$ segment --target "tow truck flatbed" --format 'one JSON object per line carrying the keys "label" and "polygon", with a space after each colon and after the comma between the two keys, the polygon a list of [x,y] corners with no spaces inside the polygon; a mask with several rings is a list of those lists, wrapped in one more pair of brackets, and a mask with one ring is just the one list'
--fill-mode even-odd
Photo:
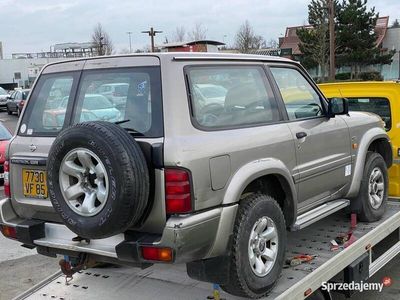
{"label": "tow truck flatbed", "polygon": [[[370,277],[397,255],[400,251],[400,201],[389,201],[387,211],[380,221],[373,223],[359,223],[353,231],[356,241],[346,249],[331,251],[329,242],[336,237],[349,231],[350,227],[350,216],[341,210],[317,222],[302,230],[288,233],[288,243],[286,257],[293,257],[300,254],[316,255],[312,261],[297,266],[284,268],[280,279],[272,292],[266,299],[304,299],[321,287],[322,283],[330,281],[349,265],[359,258],[367,253],[370,262],[369,273]],[[70,283],[66,285],[64,275],[58,272],[14,299],[57,299],[61,300],[72,299],[98,300],[107,299],[205,299],[213,293],[212,284],[192,280],[187,276],[185,265],[157,265],[143,270],[125,267],[93,268],[84,270],[76,274]],[[383,251],[375,251],[382,241],[393,233],[395,240]],[[242,299],[221,292],[221,299]]]}

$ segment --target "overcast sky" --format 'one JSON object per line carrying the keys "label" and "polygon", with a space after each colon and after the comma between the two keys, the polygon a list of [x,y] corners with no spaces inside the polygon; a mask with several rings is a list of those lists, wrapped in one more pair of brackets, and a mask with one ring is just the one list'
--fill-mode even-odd
{"label": "overcast sky", "polygon": [[[132,38],[133,49],[142,48],[149,43],[149,37],[139,32],[152,26],[164,32],[156,37],[156,42],[161,43],[167,38],[172,41],[176,26],[184,26],[189,32],[195,23],[201,22],[207,30],[207,38],[216,40],[225,41],[228,45],[233,43],[235,34],[239,27],[246,19],[250,21],[256,33],[261,35],[268,41],[283,35],[287,26],[302,25],[307,22],[307,6],[311,0],[188,0],[184,1],[174,0],[116,0],[112,1],[98,0],[0,0],[0,39],[3,43],[4,52],[7,57],[16,52],[32,52],[47,51],[52,44],[68,42],[81,42],[90,41],[91,34],[96,23],[100,22],[112,38],[117,52],[129,48],[129,39],[126,31],[133,31]],[[389,15],[391,24],[396,18],[400,19],[400,0],[368,0],[368,6],[376,6],[376,10],[382,16]]]}

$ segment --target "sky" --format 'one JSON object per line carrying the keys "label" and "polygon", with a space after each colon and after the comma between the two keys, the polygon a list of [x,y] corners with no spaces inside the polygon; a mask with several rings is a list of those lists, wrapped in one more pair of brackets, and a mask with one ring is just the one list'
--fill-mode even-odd
{"label": "sky", "polygon": [[[272,39],[276,40],[285,33],[285,28],[289,26],[302,25],[307,23],[307,6],[311,0],[188,0],[184,1],[174,0],[113,0],[0,0],[0,39],[3,43],[3,51],[6,57],[10,57],[12,53],[49,51],[51,45],[68,42],[86,42],[91,40],[91,35],[96,24],[101,23],[110,36],[112,40],[117,53],[129,48],[129,40],[128,31],[132,32],[132,49],[141,49],[149,44],[149,37],[140,31],[147,30],[152,26],[156,29],[164,31],[156,37],[156,43],[161,44],[167,38],[172,42],[176,27],[183,26],[190,32],[196,23],[201,23],[206,30],[207,38],[225,42],[229,45],[233,44],[235,35],[240,26],[245,20],[249,20],[256,34],[263,36],[267,42]],[[396,19],[400,19],[400,0],[368,0],[368,7],[375,7],[380,16],[390,16],[390,24]]]}

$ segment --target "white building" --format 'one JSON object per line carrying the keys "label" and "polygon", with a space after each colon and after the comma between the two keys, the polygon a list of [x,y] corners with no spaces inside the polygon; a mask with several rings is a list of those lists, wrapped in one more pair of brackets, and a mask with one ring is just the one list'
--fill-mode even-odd
{"label": "white building", "polygon": [[1,52],[1,41],[0,44],[0,86],[6,89],[12,89],[16,87],[30,88],[43,66],[49,63],[74,58],[96,56],[96,49],[92,43],[71,43],[57,44],[51,47],[52,51],[51,52],[31,53],[13,53],[11,59],[2,59]]}
{"label": "white building", "polygon": [[393,61],[391,65],[387,65],[383,66],[382,70],[382,74],[385,79],[400,79],[400,27],[392,27],[387,29],[386,35],[383,41],[383,48],[390,50],[394,49],[397,51],[393,58]]}

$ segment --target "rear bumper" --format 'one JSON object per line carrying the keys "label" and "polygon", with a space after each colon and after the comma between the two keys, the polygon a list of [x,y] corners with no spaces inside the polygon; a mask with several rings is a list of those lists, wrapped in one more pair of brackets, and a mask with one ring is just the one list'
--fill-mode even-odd
{"label": "rear bumper", "polygon": [[64,225],[36,220],[25,220],[18,218],[13,209],[9,199],[2,199],[0,203],[0,224],[15,227],[17,234],[17,240],[27,245],[41,247],[44,252],[64,254],[69,252],[94,254],[98,257],[104,257],[116,259],[122,262],[145,263],[152,262],[143,259],[141,253],[141,246],[170,247],[173,252],[173,262],[180,263],[189,262],[223,254],[229,240],[232,230],[237,208],[237,205],[226,207],[220,207],[193,215],[175,216],[169,218],[162,234],[158,235],[136,232],[128,232],[104,239],[91,240],[90,243],[71,241],[76,235]]}

